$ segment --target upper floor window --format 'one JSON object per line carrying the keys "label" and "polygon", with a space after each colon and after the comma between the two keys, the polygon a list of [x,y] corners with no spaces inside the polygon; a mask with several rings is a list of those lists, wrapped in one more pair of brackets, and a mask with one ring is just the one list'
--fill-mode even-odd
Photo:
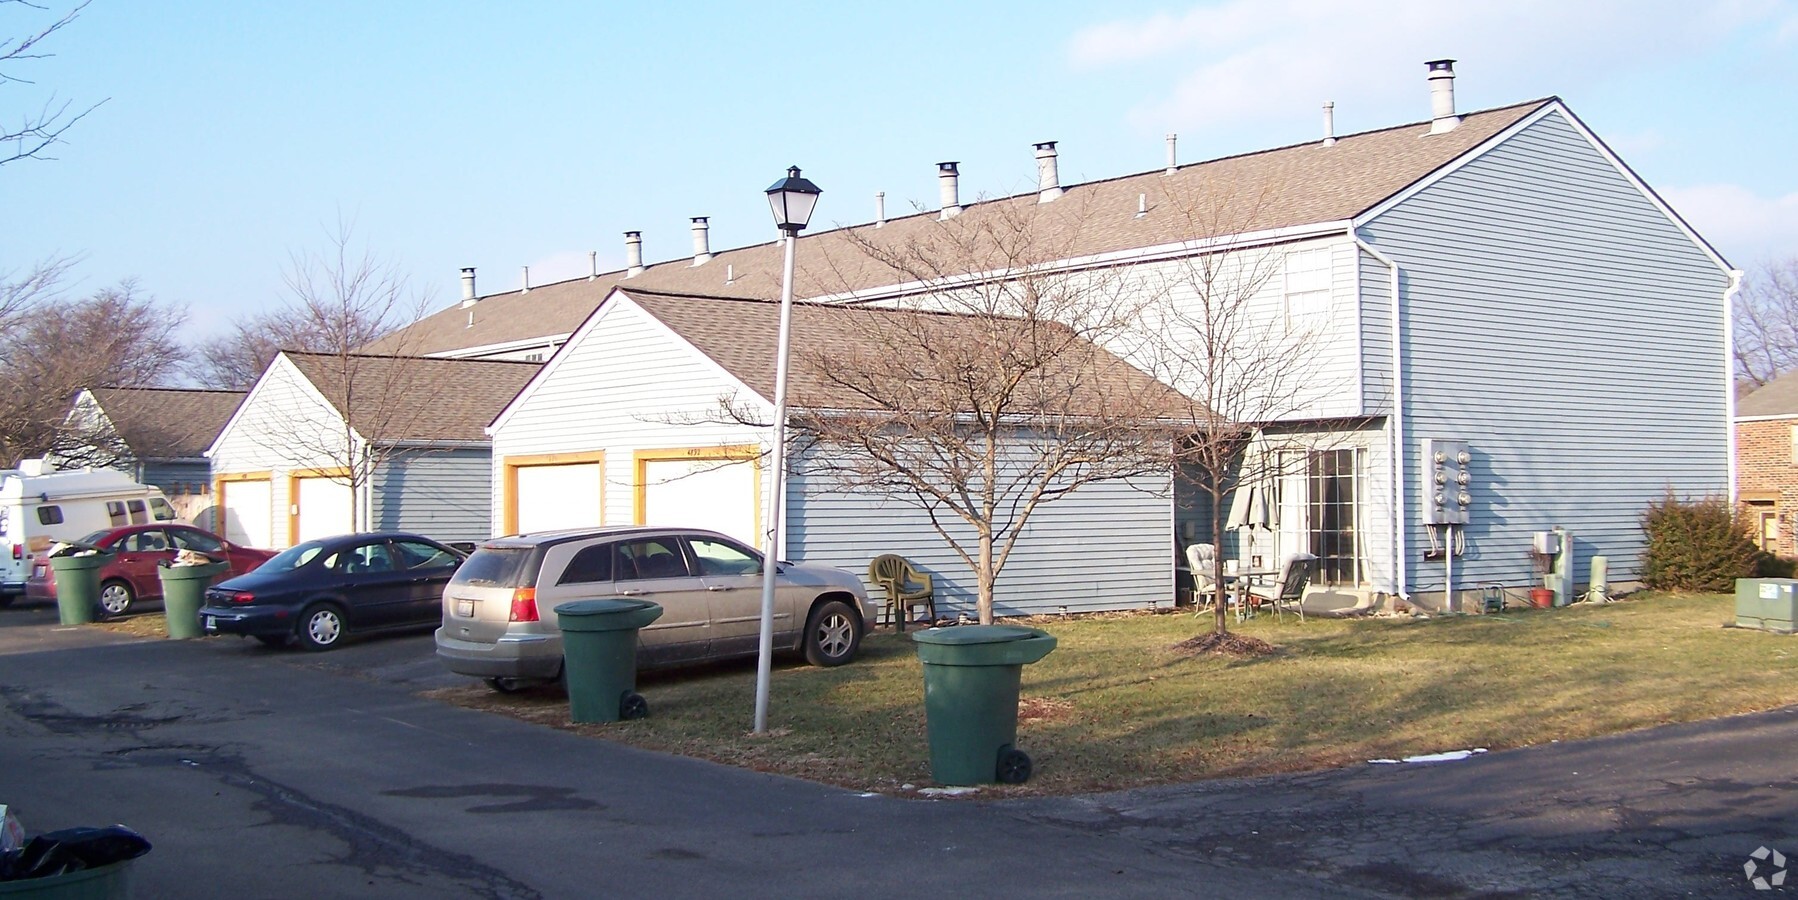
{"label": "upper floor window", "polygon": [[1328,326],[1331,314],[1332,250],[1326,247],[1287,251],[1284,261],[1284,290],[1286,325],[1289,331],[1317,330]]}

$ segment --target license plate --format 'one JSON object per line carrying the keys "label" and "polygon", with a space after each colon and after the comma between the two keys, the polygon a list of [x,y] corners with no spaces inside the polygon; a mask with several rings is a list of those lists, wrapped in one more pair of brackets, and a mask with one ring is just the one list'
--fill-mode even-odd
{"label": "license plate", "polygon": [[216,618],[212,616],[203,617],[203,628],[206,630],[216,630],[217,624]]}
{"label": "license plate", "polygon": [[456,600],[455,614],[460,617],[471,618],[474,614],[474,601],[470,599]]}

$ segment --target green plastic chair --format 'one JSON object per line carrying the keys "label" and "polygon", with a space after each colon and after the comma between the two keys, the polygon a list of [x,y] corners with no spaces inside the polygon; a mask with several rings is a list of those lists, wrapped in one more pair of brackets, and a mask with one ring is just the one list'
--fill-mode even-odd
{"label": "green plastic chair", "polygon": [[895,554],[884,554],[871,561],[868,571],[870,580],[885,590],[889,598],[881,614],[892,622],[898,632],[903,632],[912,607],[920,605],[924,606],[932,623],[936,618],[931,575],[916,570],[904,557]]}

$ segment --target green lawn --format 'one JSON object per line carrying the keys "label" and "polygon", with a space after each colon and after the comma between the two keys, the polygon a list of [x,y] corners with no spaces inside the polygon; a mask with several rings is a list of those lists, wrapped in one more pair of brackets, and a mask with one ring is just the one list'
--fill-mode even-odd
{"label": "green lawn", "polygon": [[[1733,617],[1730,597],[1653,595],[1611,605],[1435,619],[1252,620],[1238,629],[1278,645],[1278,655],[1249,659],[1181,656],[1170,646],[1210,627],[1186,613],[1029,620],[1060,638],[1058,650],[1024,672],[1019,745],[1035,760],[1035,778],[1007,793],[1058,793],[1343,765],[1366,759],[1472,747],[1506,748],[1771,708],[1798,701],[1798,639],[1724,627]],[[476,686],[433,692],[439,698],[605,739],[863,789],[894,792],[904,784],[929,785],[920,667],[908,636],[872,635],[857,663],[833,670],[787,663],[774,671],[769,735],[752,736],[753,663],[646,676],[638,686],[653,709],[649,719],[604,725],[573,725],[564,698],[550,690],[503,697]]]}

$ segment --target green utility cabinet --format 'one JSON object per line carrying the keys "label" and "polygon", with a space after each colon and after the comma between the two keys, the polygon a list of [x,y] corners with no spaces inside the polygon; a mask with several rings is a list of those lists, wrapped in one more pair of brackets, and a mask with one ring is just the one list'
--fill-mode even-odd
{"label": "green utility cabinet", "polygon": [[1795,630],[1795,622],[1798,618],[1798,579],[1770,578],[1743,578],[1736,581],[1736,626],[1750,628],[1791,635]]}

